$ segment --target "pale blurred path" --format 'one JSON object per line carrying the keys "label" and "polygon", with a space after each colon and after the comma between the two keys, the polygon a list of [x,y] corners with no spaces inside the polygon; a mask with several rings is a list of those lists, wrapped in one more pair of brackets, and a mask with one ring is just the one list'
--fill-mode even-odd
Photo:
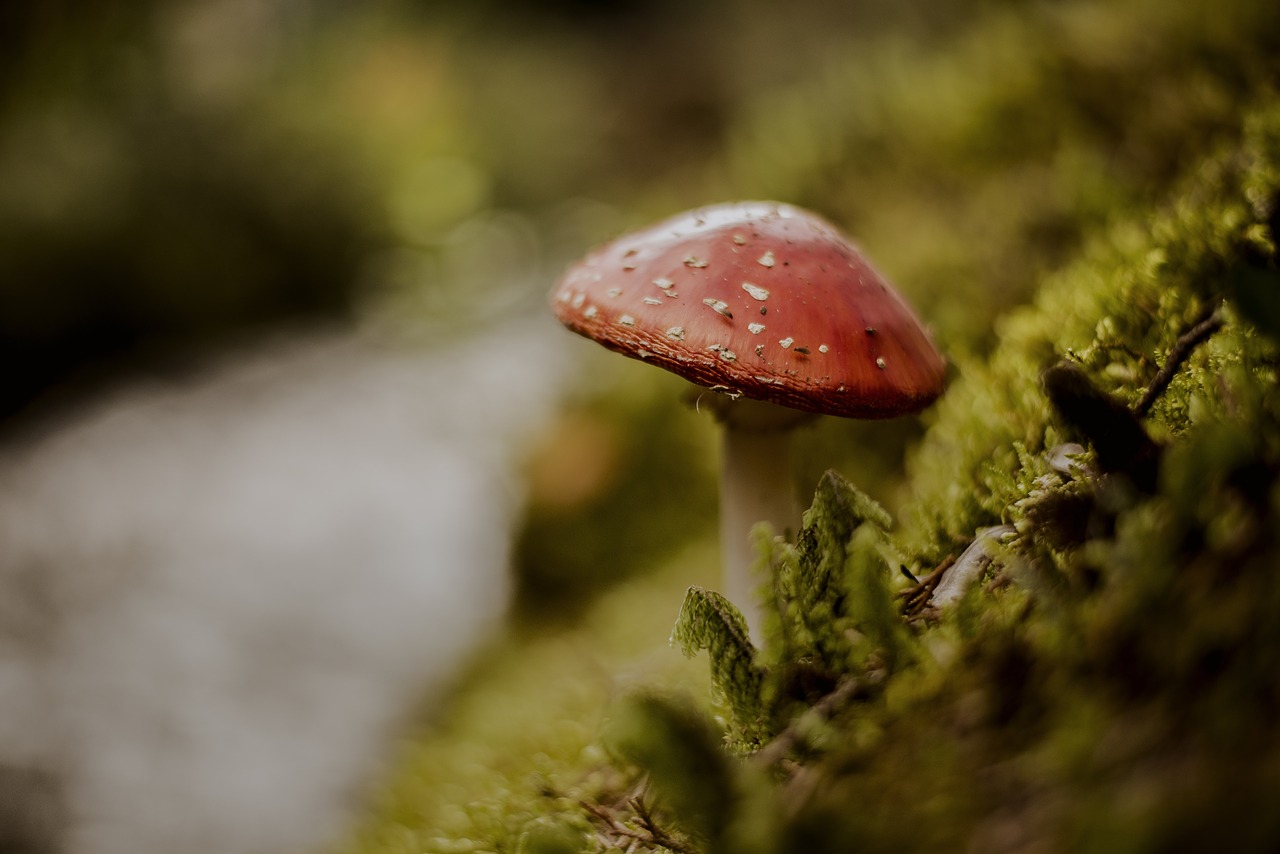
{"label": "pale blurred path", "polygon": [[[73,854],[130,854],[292,852],[313,848],[339,830],[355,793],[376,770],[391,736],[420,699],[438,691],[500,618],[509,599],[509,535],[521,494],[512,467],[522,442],[547,418],[560,384],[564,339],[548,325],[502,329],[431,351],[383,349],[342,335],[319,335],[272,346],[172,384],[135,386],[101,401],[46,435],[0,455],[0,772],[33,798],[27,809],[66,809],[56,849]],[[49,786],[20,785],[33,768]]]}

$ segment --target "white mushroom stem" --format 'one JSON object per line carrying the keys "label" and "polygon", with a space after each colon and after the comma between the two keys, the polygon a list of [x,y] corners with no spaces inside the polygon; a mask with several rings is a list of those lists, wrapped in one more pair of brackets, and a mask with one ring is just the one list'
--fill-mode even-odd
{"label": "white mushroom stem", "polygon": [[720,521],[724,595],[744,614],[752,643],[761,644],[762,618],[759,587],[766,579],[754,571],[758,556],[752,542],[751,531],[757,523],[766,522],[776,534],[793,534],[798,530],[801,514],[795,488],[791,454],[792,434],[797,426],[810,420],[813,416],[754,401],[741,400],[719,409],[722,426],[722,453],[720,483],[721,507]]}
{"label": "white mushroom stem", "polygon": [[724,594],[743,612],[753,644],[760,645],[762,616],[758,590],[765,579],[754,571],[758,557],[752,543],[751,530],[757,523],[767,522],[776,534],[796,530],[800,516],[792,482],[790,430],[754,431],[726,426],[723,435],[721,478],[721,542],[724,570]]}

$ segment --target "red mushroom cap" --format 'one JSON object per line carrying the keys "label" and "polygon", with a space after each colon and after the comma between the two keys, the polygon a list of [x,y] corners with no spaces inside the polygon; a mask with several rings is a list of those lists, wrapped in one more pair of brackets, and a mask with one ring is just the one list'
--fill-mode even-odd
{"label": "red mushroom cap", "polygon": [[809,412],[860,418],[886,418],[921,410],[942,392],[945,362],[904,300],[831,224],[805,211],[780,203],[745,202],[725,204],[688,212],[618,239],[594,251],[568,270],[551,294],[555,315],[570,329],[618,352],[656,364],[693,382],[733,396],[743,396]]}

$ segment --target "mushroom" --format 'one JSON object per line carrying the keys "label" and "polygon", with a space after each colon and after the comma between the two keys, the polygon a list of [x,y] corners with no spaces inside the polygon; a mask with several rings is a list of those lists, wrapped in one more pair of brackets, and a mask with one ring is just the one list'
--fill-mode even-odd
{"label": "mushroom", "polygon": [[723,426],[721,525],[725,595],[744,612],[753,640],[759,642],[760,616],[754,597],[750,527],[763,520],[779,532],[795,531],[800,516],[792,478],[790,442],[794,428],[821,414],[870,419],[888,418],[922,410],[942,392],[945,362],[904,300],[830,223],[797,207],[771,202],[726,203],[688,212],[609,242],[569,268],[550,297],[555,315],[570,329],[620,353],[651,363],[719,393],[713,408]]}

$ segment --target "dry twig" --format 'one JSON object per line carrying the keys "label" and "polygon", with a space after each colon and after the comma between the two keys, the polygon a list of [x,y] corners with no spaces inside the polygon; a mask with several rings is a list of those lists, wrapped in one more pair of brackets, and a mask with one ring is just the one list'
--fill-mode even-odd
{"label": "dry twig", "polygon": [[772,767],[782,761],[799,742],[802,736],[802,721],[811,720],[813,716],[824,722],[830,719],[851,701],[865,694],[866,681],[851,677],[845,677],[840,680],[835,689],[821,699],[808,710],[795,718],[790,724],[771,741],[754,754],[753,761],[765,767]]}
{"label": "dry twig", "polygon": [[1153,404],[1166,389],[1180,368],[1198,345],[1202,343],[1221,328],[1224,322],[1218,310],[1220,303],[1214,303],[1201,312],[1188,330],[1178,337],[1168,354],[1163,364],[1141,398],[1132,408],[1133,414],[1140,417],[1145,416]]}
{"label": "dry twig", "polygon": [[956,557],[953,553],[947,557],[934,569],[919,579],[915,585],[898,593],[898,597],[902,600],[901,609],[904,616],[911,618],[921,615],[928,605],[934,590],[940,582],[944,574],[956,561]]}
{"label": "dry twig", "polygon": [[637,796],[631,799],[630,804],[643,830],[649,833],[653,843],[672,851],[687,854],[693,854],[694,849],[674,837],[659,825],[652,816],[651,808],[646,804],[641,796]]}
{"label": "dry twig", "polygon": [[627,800],[627,806],[634,814],[639,827],[633,827],[620,820],[614,810],[604,806],[586,801],[579,801],[582,807],[603,826],[600,836],[604,843],[612,847],[625,847],[629,852],[639,844],[660,848],[680,854],[697,854],[696,849],[678,839],[659,825],[653,817],[650,807],[644,803],[642,796],[637,795]]}

